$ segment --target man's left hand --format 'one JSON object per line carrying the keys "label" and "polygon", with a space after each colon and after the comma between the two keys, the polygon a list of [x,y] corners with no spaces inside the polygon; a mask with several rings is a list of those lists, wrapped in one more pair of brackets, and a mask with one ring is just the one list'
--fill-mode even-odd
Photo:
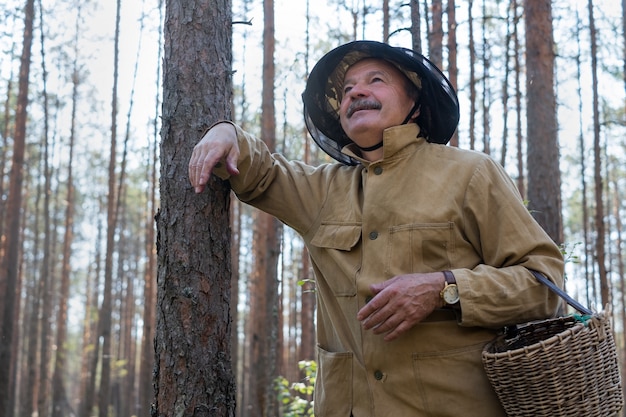
{"label": "man's left hand", "polygon": [[395,339],[431,314],[436,309],[441,307],[442,303],[440,293],[446,283],[442,271],[434,273],[400,275],[381,283],[372,285],[370,288],[375,296],[357,313],[357,318],[366,330],[371,330],[376,334],[385,334],[384,340],[390,341]]}

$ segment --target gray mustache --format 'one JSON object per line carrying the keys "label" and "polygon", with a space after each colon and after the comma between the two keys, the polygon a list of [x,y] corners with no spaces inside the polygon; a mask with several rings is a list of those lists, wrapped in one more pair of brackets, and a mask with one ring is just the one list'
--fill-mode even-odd
{"label": "gray mustache", "polygon": [[381,108],[381,104],[377,101],[366,99],[360,99],[362,100],[357,100],[351,103],[346,113],[346,114],[349,119],[356,111],[361,110],[369,110],[374,109],[376,110]]}

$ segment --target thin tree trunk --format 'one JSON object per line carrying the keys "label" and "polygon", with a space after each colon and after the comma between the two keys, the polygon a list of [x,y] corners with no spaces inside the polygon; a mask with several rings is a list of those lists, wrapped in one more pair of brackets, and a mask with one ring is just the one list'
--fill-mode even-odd
{"label": "thin tree trunk", "polygon": [[[455,0],[448,0],[447,6],[448,24],[447,44],[448,46],[448,77],[455,90],[458,88],[458,75],[457,52],[457,43],[456,30],[457,26],[456,17],[456,9]],[[458,147],[458,130],[455,131],[449,142],[451,146]]]}
{"label": "thin tree trunk", "polygon": [[383,14],[383,42],[388,43],[389,41],[390,16],[389,9],[389,0],[383,0],[382,8]]}
{"label": "thin tree trunk", "polygon": [[[244,405],[246,415],[250,417],[269,417],[275,415],[276,409],[273,381],[277,374],[278,354],[276,350],[278,336],[277,319],[278,291],[277,272],[279,248],[279,225],[275,218],[258,210],[255,224],[253,250],[255,262],[253,274],[251,278],[253,287],[250,309],[252,315],[249,319],[248,325],[250,342],[250,361],[253,370],[247,381],[246,389],[248,402]],[[273,0],[264,0],[263,61],[263,89],[262,93],[261,138],[272,152],[276,149],[274,95],[274,15]]]}
{"label": "thin tree trunk", "polygon": [[0,318],[0,370],[0,413],[7,417],[13,417],[13,398],[10,398],[11,386],[14,382],[11,377],[15,363],[15,354],[12,350],[17,329],[15,325],[16,319],[15,310],[19,296],[16,289],[20,287],[19,278],[19,256],[22,244],[20,237],[20,214],[22,203],[22,194],[28,97],[28,91],[31,57],[31,50],[33,33],[34,7],[34,0],[27,0],[25,4],[25,11],[23,41],[23,47],[20,66],[19,83],[12,162],[10,176],[9,192],[5,219],[7,232],[5,238],[4,260],[0,274],[0,288],[4,289],[4,300],[1,304],[3,309]]}
{"label": "thin tree trunk", "polygon": [[315,310],[315,285],[310,265],[308,251],[303,245],[301,257],[302,263],[300,274],[301,274],[300,280],[302,281],[301,290],[301,324],[302,330],[299,360],[315,360],[315,328],[314,324]]}
{"label": "thin tree trunk", "polygon": [[[31,302],[29,306],[30,314],[27,327],[28,346],[26,356],[27,370],[26,377],[22,384],[23,394],[18,416],[30,417],[37,408],[41,380],[39,376],[40,368],[40,362],[37,355],[40,348],[39,330],[42,322],[41,317],[41,301],[43,297],[41,284],[43,279],[48,279],[48,270],[47,263],[49,259],[49,236],[50,232],[49,205],[50,170],[48,166],[48,116],[44,120],[46,133],[43,138],[43,151],[40,158],[39,165],[45,179],[44,184],[38,181],[37,186],[37,196],[35,204],[35,216],[36,220],[34,229],[39,231],[40,207],[41,197],[44,196],[45,205],[44,256],[42,262],[46,262],[46,271],[38,270],[41,266],[36,263],[33,270],[32,281]],[[39,232],[35,240],[34,253],[42,253],[39,244]],[[42,29],[41,36],[41,53],[44,57],[44,38]],[[46,80],[45,59],[42,60],[44,85]],[[48,110],[46,93],[44,93],[46,104],[43,108],[47,116]],[[41,3],[39,3],[41,14]],[[45,191],[41,191],[42,187]]]}
{"label": "thin tree trunk", "polygon": [[504,167],[506,164],[508,149],[508,133],[509,97],[509,89],[510,63],[509,61],[511,53],[511,49],[510,45],[512,37],[512,12],[511,7],[507,7],[506,26],[506,35],[504,59],[505,59],[504,66],[505,68],[504,79],[502,83],[502,102],[503,112],[502,145],[500,164]]}
{"label": "thin tree trunk", "polygon": [[512,0],[512,7],[514,11],[514,47],[515,97],[516,119],[516,146],[517,150],[516,154],[517,162],[517,187],[522,197],[526,199],[525,173],[523,153],[522,114],[521,70],[520,59],[521,50],[519,35],[519,20],[520,22],[519,5],[517,0]]}
{"label": "thin tree trunk", "polygon": [[67,320],[70,278],[70,268],[71,246],[73,238],[72,227],[73,229],[73,183],[72,174],[73,144],[74,138],[72,132],[70,139],[70,156],[68,162],[69,171],[67,183],[68,188],[65,224],[65,232],[63,244],[63,252],[60,293],[58,310],[55,361],[52,382],[53,391],[52,394],[52,417],[60,417],[68,415],[68,401],[66,393],[64,377],[67,370],[66,360]]}
{"label": "thin tree trunk", "polygon": [[486,35],[487,29],[487,21],[488,19],[486,7],[486,0],[482,0],[482,17],[481,21],[482,41],[482,67],[483,71],[482,76],[482,80],[483,90],[481,99],[482,103],[482,114],[483,118],[482,122],[483,126],[483,153],[490,155],[490,137],[491,133],[490,120],[489,118],[491,102],[490,79],[489,73],[490,69],[490,64],[489,47]]}
{"label": "thin tree trunk", "polygon": [[475,69],[476,55],[474,37],[473,6],[473,0],[468,0],[468,20],[469,42],[469,99],[470,103],[469,118],[469,148],[473,150],[475,147],[475,136],[476,114],[476,80]]}
{"label": "thin tree trunk", "polygon": [[[9,147],[8,143],[8,139],[10,135],[11,117],[11,107],[13,96],[13,71],[11,70],[7,84],[7,88],[6,99],[4,103],[4,128],[2,134],[3,140],[0,155],[0,196],[5,196],[5,179],[4,181],[8,151]],[[2,198],[0,198],[0,239],[4,237],[6,201]],[[0,294],[4,294],[3,281],[0,273]],[[0,243],[0,258],[3,258],[4,252],[4,247]],[[2,309],[0,309],[0,323],[2,320]],[[9,54],[9,55],[13,56],[13,47]]]}
{"label": "thin tree trunk", "polygon": [[[36,258],[32,265],[30,283],[26,285],[27,291],[25,302],[27,310],[24,314],[23,324],[25,323],[27,347],[25,345],[25,357],[24,376],[21,383],[19,410],[18,416],[23,417],[31,417],[36,407],[37,402],[39,385],[37,356],[39,339],[39,315],[41,303],[41,295],[39,294],[38,277],[39,266]],[[38,181],[35,202],[35,217],[34,230],[39,230],[39,223],[40,215],[39,211],[42,185]],[[34,237],[33,248],[33,253],[40,253],[40,244],[39,233]],[[43,165],[43,153],[38,165]]]}
{"label": "thin tree trunk", "polygon": [[113,259],[115,247],[116,215],[117,198],[116,193],[116,177],[117,117],[118,84],[119,74],[119,48],[121,0],[116,0],[115,38],[114,45],[113,79],[111,117],[111,133],[108,178],[107,223],[104,281],[103,297],[99,317],[99,335],[102,339],[101,371],[98,404],[99,417],[108,417],[111,391],[111,365],[112,343],[111,337],[113,270]]}
{"label": "thin tree trunk", "polygon": [[93,276],[93,285],[90,289],[91,280],[87,284],[85,309],[83,347],[82,345],[83,359],[84,363],[82,367],[81,378],[82,376],[81,386],[85,388],[81,393],[78,417],[89,417],[95,401],[96,377],[100,348],[99,337],[99,321],[97,317],[101,270],[102,256],[102,251],[101,244],[103,232],[103,225],[99,218],[97,225],[97,233],[94,264],[96,269],[89,276]]}
{"label": "thin tree trunk", "polygon": [[[622,200],[623,196],[620,192],[620,187],[618,178],[613,178],[613,188],[615,192],[613,200],[613,216],[615,219],[615,228],[616,240],[614,246],[617,250],[616,258],[617,266],[617,272],[619,279],[620,298],[619,298],[621,322],[626,323],[626,284],[624,260],[623,239],[622,235],[623,225],[621,213],[623,208],[622,205]],[[625,350],[624,348],[626,341],[626,332],[622,332],[622,347],[621,351],[623,359]],[[625,371],[622,366],[622,381],[626,375]],[[621,388],[624,392],[624,387]]]}
{"label": "thin tree trunk", "polygon": [[[157,171],[158,159],[158,123],[160,111],[161,48],[159,48],[157,56],[156,88],[153,127],[153,140],[149,147],[148,167],[149,173],[147,180],[150,190],[146,208],[145,241],[145,252],[144,283],[143,292],[144,296],[143,309],[143,322],[141,348],[141,355],[139,369],[139,387],[136,416],[148,416],[153,396],[152,379],[152,370],[154,366],[154,346],[156,290],[156,264],[155,231],[154,217],[156,210]],[[162,42],[163,1],[159,0],[159,46]]]}
{"label": "thin tree trunk", "polygon": [[[589,235],[590,226],[589,223],[589,205],[587,197],[588,190],[586,174],[587,168],[587,148],[585,142],[585,136],[583,130],[583,103],[581,67],[581,62],[582,50],[580,40],[580,30],[576,30],[577,52],[576,56],[577,86],[577,90],[579,118],[579,135],[578,140],[579,146],[580,168],[580,178],[581,196],[582,218],[583,246],[584,257],[583,255],[583,270],[586,294],[587,305],[592,305],[591,294],[589,290],[592,285],[590,285],[590,279],[589,266],[591,255],[590,247],[592,246]],[[576,27],[581,27],[581,21],[577,11],[576,16]]]}
{"label": "thin tree trunk", "polygon": [[[14,330],[12,344],[12,350],[14,359],[14,363],[10,377],[12,382],[9,395],[10,399],[9,408],[14,411],[19,393],[17,387],[20,380],[18,376],[18,365],[21,358],[19,346],[21,342],[21,331],[20,326],[14,326]],[[18,285],[16,289],[16,294],[22,294],[23,283],[24,279],[24,253],[23,248],[20,249],[18,263],[19,267],[18,274]],[[30,215],[27,204],[22,211],[20,218],[20,241],[24,243],[27,220]],[[14,317],[19,321],[21,314],[22,297],[20,295],[16,301],[14,311]],[[25,197],[29,195],[29,187],[30,183],[27,179],[25,183],[24,192]]]}
{"label": "thin tree trunk", "polygon": [[[301,255],[301,269],[299,272],[300,290],[301,310],[300,314],[301,332],[301,345],[299,348],[299,361],[315,359],[315,328],[314,324],[315,304],[315,299],[314,284],[312,278],[309,274],[311,273],[309,255],[305,245],[303,245]],[[310,1],[307,0],[307,24],[306,31],[307,33],[305,69],[305,74],[309,73],[308,59],[310,52],[310,12],[309,7]],[[311,142],[305,128],[303,131],[303,138],[305,145],[304,162],[310,164],[312,160],[311,149]]]}
{"label": "thin tree trunk", "polygon": [[52,417],[66,417],[69,413],[69,405],[66,392],[65,375],[67,368],[66,360],[67,352],[66,344],[67,334],[68,309],[71,265],[71,248],[73,241],[74,186],[73,179],[73,160],[76,125],[76,116],[78,97],[79,76],[78,71],[78,45],[79,25],[81,14],[79,5],[77,16],[75,30],[74,47],[72,104],[71,121],[69,140],[68,174],[66,182],[67,190],[62,262],[60,294],[57,318],[56,354],[52,382],[53,391],[52,400]]}
{"label": "thin tree trunk", "polygon": [[[235,331],[238,327],[239,319],[238,307],[239,303],[240,266],[239,260],[242,228],[241,221],[242,221],[241,204],[235,197],[231,201],[230,212],[232,236],[231,241],[232,276],[231,281],[231,297],[230,312]],[[239,331],[231,332],[232,366],[234,370],[238,370],[239,358]]]}
{"label": "thin tree trunk", "polygon": [[596,260],[598,268],[598,274],[600,285],[600,293],[602,306],[608,306],[610,299],[609,288],[605,260],[606,256],[605,251],[605,213],[603,192],[604,194],[604,182],[602,176],[602,158],[601,153],[602,147],[600,143],[600,126],[597,67],[597,47],[595,23],[592,0],[588,0],[589,25],[591,46],[592,96],[592,100],[594,143],[594,178],[595,200],[596,254]]}
{"label": "thin tree trunk", "polygon": [[[122,264],[131,262],[129,257],[138,256],[133,248],[129,247],[124,251],[119,252],[126,254],[125,258],[118,261],[119,271],[118,275],[121,288],[119,295],[121,309],[120,316],[120,334],[118,348],[118,358],[126,362],[127,373],[119,377],[113,383],[117,390],[117,415],[132,415],[131,409],[133,400],[135,369],[135,362],[133,333],[135,308],[134,297],[135,274],[126,274]],[[120,219],[122,225],[121,230],[128,230],[127,219],[128,203],[126,195],[126,177],[128,149],[131,133],[131,123],[139,61],[141,50],[145,16],[141,16],[140,20],[139,37],[137,48],[128,108],[122,155],[121,167],[119,175],[116,206],[115,219]],[[130,246],[128,241],[129,237],[125,236],[125,245]],[[121,282],[126,282],[125,287]]]}
{"label": "thin tree trunk", "polygon": [[442,23],[443,19],[442,15],[443,15],[442,0],[432,0],[431,13],[432,24],[430,28],[429,43],[429,58],[438,68],[443,69],[443,27]]}
{"label": "thin tree trunk", "polygon": [[[620,282],[622,291],[622,329],[626,328],[626,280],[624,268],[623,254],[620,246],[618,249],[619,271]],[[622,61],[623,59],[622,75],[624,83],[624,91],[626,91],[626,0],[622,0]],[[622,363],[626,363],[626,336],[626,331],[622,331]],[[620,232],[623,226],[621,218],[618,213],[615,217],[619,220]],[[622,365],[622,381],[624,381],[626,377],[626,370]],[[626,398],[626,385],[622,383],[622,389]],[[620,233],[620,242],[624,241],[623,240]],[[617,184],[614,189],[618,190]],[[626,415],[626,410],[623,411],[624,415]],[[626,99],[624,104],[626,105]]]}
{"label": "thin tree trunk", "polygon": [[412,49],[418,53],[422,53],[421,30],[421,21],[419,0],[410,0],[411,31],[412,41]]}
{"label": "thin tree trunk", "polygon": [[157,137],[155,132],[155,140],[152,145],[151,160],[148,165],[150,172],[148,182],[150,186],[150,196],[148,200],[146,209],[145,240],[145,258],[143,295],[143,320],[139,377],[138,409],[134,414],[148,416],[153,392],[151,381],[154,362],[154,347],[153,343],[154,337],[156,290],[156,257],[154,241],[155,237],[154,228],[154,215],[156,208],[156,196],[157,180],[156,176],[157,158]]}

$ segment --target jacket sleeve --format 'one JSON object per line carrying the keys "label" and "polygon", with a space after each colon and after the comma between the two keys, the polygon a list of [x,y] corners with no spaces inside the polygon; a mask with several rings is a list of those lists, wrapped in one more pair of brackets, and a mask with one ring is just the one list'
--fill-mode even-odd
{"label": "jacket sleeve", "polygon": [[288,161],[283,155],[271,153],[263,141],[246,132],[236,125],[231,123],[236,129],[240,153],[238,164],[239,176],[230,176],[222,163],[215,167],[213,173],[222,179],[229,181],[231,188],[240,200],[274,216],[301,234],[306,232],[319,213],[321,206],[326,199],[328,183],[334,172],[339,169],[339,164],[326,164],[319,167],[313,167],[298,161]]}
{"label": "jacket sleeve", "polygon": [[460,291],[462,312],[461,325],[468,326],[495,327],[555,316],[559,309],[561,299],[536,280],[529,269],[541,272],[560,287],[564,284],[564,264],[560,249],[534,219],[520,197],[516,187],[504,169],[487,157],[475,171],[468,185],[465,199],[463,216],[466,236],[480,254],[483,262],[470,269],[466,268],[453,270]]}

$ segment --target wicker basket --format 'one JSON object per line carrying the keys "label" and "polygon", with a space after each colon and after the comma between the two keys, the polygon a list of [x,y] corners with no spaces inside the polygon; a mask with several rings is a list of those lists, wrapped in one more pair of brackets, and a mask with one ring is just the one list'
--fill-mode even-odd
{"label": "wicker basket", "polygon": [[623,398],[615,344],[609,318],[602,314],[595,314],[591,316],[571,316],[545,320],[517,326],[513,334],[503,335],[487,345],[483,352],[483,361],[487,375],[508,416],[546,417],[565,416],[598,417],[615,416],[623,407]]}

